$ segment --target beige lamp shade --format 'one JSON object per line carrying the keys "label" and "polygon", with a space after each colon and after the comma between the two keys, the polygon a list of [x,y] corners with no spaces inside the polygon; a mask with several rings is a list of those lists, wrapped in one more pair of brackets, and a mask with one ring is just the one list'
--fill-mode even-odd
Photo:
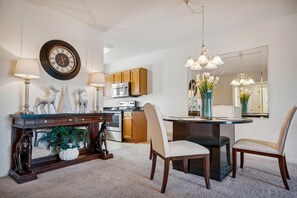
{"label": "beige lamp shade", "polygon": [[14,75],[25,79],[29,79],[40,78],[40,73],[38,63],[36,60],[32,59],[26,59],[22,58],[17,61],[16,67]]}
{"label": "beige lamp shade", "polygon": [[105,86],[105,77],[104,73],[100,72],[95,73],[91,74],[91,80],[89,85],[95,87],[100,87]]}

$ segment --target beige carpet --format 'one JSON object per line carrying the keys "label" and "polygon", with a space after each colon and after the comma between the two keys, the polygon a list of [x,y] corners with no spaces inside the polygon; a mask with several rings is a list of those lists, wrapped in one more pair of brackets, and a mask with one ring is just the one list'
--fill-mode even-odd
{"label": "beige carpet", "polygon": [[162,160],[158,158],[155,178],[153,181],[149,180],[151,162],[148,158],[149,148],[149,144],[130,144],[126,143],[122,144],[109,142],[110,149],[114,155],[114,159],[104,161],[99,159],[57,170],[38,175],[38,179],[33,181],[22,184],[17,184],[9,176],[0,178],[0,198],[13,198],[18,197],[27,198],[31,197],[35,198],[58,197],[134,197],[233,197],[273,197],[277,198],[286,197],[297,197],[297,165],[288,164],[291,179],[289,183],[291,190],[289,191],[285,190],[280,176],[277,161],[264,158],[260,158],[248,156],[245,162],[245,166],[243,170],[238,169],[236,180],[228,176],[221,182],[211,180],[211,190],[205,188],[204,178],[198,176],[177,171],[170,169],[169,177],[167,187],[165,194],[160,193],[163,169],[163,164]]}

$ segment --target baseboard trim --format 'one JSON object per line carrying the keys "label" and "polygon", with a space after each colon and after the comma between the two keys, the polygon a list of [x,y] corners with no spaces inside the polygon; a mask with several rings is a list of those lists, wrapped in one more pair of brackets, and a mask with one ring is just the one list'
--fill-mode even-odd
{"label": "baseboard trim", "polygon": [[291,158],[286,157],[286,160],[288,163],[297,164],[297,159]]}

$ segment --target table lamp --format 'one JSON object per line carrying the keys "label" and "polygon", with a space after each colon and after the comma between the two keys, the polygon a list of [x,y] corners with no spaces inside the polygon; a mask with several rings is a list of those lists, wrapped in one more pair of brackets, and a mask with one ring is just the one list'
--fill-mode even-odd
{"label": "table lamp", "polygon": [[100,72],[96,72],[96,73],[91,74],[90,83],[89,85],[95,87],[96,89],[96,108],[94,112],[97,113],[99,113],[100,112],[99,107],[99,91],[100,87],[106,86],[105,85],[105,77],[104,73]]}
{"label": "table lamp", "polygon": [[29,104],[29,85],[32,79],[36,78],[40,78],[39,66],[36,60],[32,59],[31,59],[22,58],[17,61],[15,72],[14,75],[18,77],[20,77],[24,79],[25,87],[25,101],[24,108],[23,112],[19,112],[22,114],[33,114],[33,112],[29,110],[30,105]]}

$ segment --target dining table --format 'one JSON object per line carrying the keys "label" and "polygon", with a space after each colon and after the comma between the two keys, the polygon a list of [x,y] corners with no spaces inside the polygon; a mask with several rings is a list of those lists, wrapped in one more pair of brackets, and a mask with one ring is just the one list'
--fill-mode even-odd
{"label": "dining table", "polygon": [[[218,181],[222,181],[232,170],[232,163],[230,157],[232,154],[232,146],[235,141],[235,125],[240,124],[245,124],[254,122],[251,118],[242,118],[222,117],[202,118],[198,116],[186,116],[182,117],[178,116],[170,116],[162,118],[164,121],[173,122],[173,141],[182,140],[187,140],[201,145],[206,147],[210,152],[210,178]],[[188,161],[188,169],[190,173],[203,176],[203,161],[200,159],[194,159]],[[173,161],[173,168],[177,170],[183,171],[183,161]]]}

